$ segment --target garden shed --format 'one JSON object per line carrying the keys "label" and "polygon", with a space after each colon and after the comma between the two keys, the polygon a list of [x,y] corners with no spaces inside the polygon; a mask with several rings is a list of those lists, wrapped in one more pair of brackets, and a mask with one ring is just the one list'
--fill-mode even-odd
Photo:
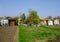
{"label": "garden shed", "polygon": [[48,20],[48,25],[54,25],[54,21],[52,20]]}
{"label": "garden shed", "polygon": [[18,20],[16,19],[9,19],[9,26],[17,26],[18,24]]}
{"label": "garden shed", "polygon": [[60,23],[59,19],[55,19],[54,21],[54,25],[59,25]]}
{"label": "garden shed", "polygon": [[40,24],[43,25],[47,25],[47,19],[45,18],[40,18]]}

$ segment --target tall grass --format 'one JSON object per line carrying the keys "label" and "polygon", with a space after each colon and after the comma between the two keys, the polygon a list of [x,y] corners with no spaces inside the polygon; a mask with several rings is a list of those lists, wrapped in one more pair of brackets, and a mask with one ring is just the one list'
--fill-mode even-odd
{"label": "tall grass", "polygon": [[41,39],[39,40],[44,39],[49,39],[54,38],[56,35],[60,35],[59,31],[60,33],[60,29],[56,28],[52,28],[47,26],[42,26],[38,27],[32,26],[19,26],[19,42],[28,42],[29,40],[36,39]]}

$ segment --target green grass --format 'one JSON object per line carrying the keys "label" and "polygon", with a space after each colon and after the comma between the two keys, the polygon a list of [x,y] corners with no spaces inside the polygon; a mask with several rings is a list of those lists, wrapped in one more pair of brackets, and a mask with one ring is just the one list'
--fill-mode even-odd
{"label": "green grass", "polygon": [[60,30],[59,28],[52,28],[48,26],[44,26],[36,27],[32,26],[34,27],[30,26],[19,26],[19,42],[28,42],[29,40],[36,39],[41,39],[39,40],[46,39],[51,39],[55,37],[56,35],[60,35],[60,32],[59,34]]}

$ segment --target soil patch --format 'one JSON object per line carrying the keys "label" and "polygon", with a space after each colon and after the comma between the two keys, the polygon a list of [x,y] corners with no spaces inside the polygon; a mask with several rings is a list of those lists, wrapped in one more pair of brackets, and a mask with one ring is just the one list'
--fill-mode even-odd
{"label": "soil patch", "polygon": [[11,26],[7,27],[0,27],[0,42],[18,42],[18,30],[17,26]]}

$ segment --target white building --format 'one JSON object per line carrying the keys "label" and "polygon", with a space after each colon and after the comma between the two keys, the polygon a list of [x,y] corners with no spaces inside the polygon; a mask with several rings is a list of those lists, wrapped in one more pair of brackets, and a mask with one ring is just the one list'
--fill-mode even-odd
{"label": "white building", "polygon": [[4,20],[4,24],[8,24],[8,20],[6,20],[8,19]]}
{"label": "white building", "polygon": [[59,25],[59,20],[57,19],[55,20],[54,21],[54,25]]}
{"label": "white building", "polygon": [[21,20],[19,17],[18,21],[18,25],[20,25],[20,21],[21,23],[20,19]]}
{"label": "white building", "polygon": [[41,21],[40,22],[41,25],[46,25],[46,23],[47,25],[46,20],[43,20]]}
{"label": "white building", "polygon": [[48,20],[48,25],[53,25],[53,20]]}
{"label": "white building", "polygon": [[2,18],[1,23],[2,26],[4,24],[4,20]]}
{"label": "white building", "polygon": [[1,21],[1,25],[9,24],[8,23],[8,19],[2,19]]}

